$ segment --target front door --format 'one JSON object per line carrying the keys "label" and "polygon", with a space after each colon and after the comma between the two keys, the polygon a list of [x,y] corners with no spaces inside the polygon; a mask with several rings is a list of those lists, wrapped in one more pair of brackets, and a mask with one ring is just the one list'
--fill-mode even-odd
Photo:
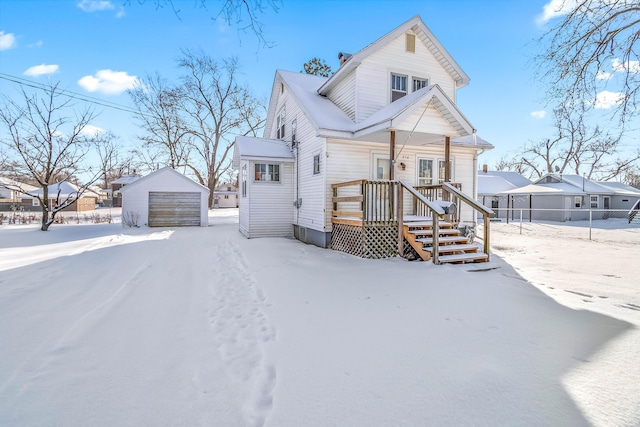
{"label": "front door", "polygon": [[610,209],[610,197],[608,196],[603,196],[603,208],[606,209]]}
{"label": "front door", "polygon": [[[384,218],[388,218],[392,210],[390,196],[391,187],[387,184],[379,184],[369,183],[367,187],[367,215],[369,220],[380,220]],[[372,163],[372,181],[390,180],[390,161],[388,155],[380,154],[373,154]]]}
{"label": "front door", "polygon": [[571,211],[573,207],[573,198],[570,196],[565,196],[565,206],[563,218],[563,221],[571,221]]}

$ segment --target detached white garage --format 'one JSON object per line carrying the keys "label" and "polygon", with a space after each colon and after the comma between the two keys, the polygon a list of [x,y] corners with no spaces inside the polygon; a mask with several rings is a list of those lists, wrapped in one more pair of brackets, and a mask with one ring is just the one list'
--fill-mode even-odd
{"label": "detached white garage", "polygon": [[169,167],[165,167],[146,176],[122,188],[122,226],[174,227],[179,226],[208,226],[208,203],[209,189],[197,183]]}

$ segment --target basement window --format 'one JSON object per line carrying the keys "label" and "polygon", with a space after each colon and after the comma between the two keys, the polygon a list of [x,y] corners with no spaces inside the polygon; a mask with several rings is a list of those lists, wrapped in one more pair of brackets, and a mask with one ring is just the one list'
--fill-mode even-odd
{"label": "basement window", "polygon": [[407,95],[407,75],[402,75],[391,73],[391,103]]}

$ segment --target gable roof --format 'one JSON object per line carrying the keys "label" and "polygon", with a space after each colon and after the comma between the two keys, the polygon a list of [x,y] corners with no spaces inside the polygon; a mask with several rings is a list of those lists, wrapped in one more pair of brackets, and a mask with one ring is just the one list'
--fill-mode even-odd
{"label": "gable roof", "polygon": [[[277,70],[274,85],[268,116],[274,117],[277,100],[277,93],[281,83],[285,86],[316,130],[316,135],[322,137],[334,137],[351,139],[358,138],[377,131],[386,129],[393,130],[412,114],[430,103],[453,128],[457,130],[461,137],[453,139],[452,143],[462,145],[473,145],[483,149],[494,147],[483,139],[478,137],[473,141],[472,134],[474,129],[472,125],[438,85],[431,85],[409,94],[385,106],[366,119],[359,123],[355,123],[344,111],[327,98],[318,94],[317,89],[327,78],[281,70]],[[264,132],[265,136],[270,134],[273,123],[267,122]]]}
{"label": "gable roof", "polygon": [[[48,186],[48,196],[50,199],[58,196],[58,191],[60,192],[59,197],[66,198],[77,199],[80,192],[79,187],[72,183],[65,181],[55,183]],[[81,192],[80,197],[88,196],[89,197],[99,197],[99,195],[93,191],[88,188]],[[38,188],[34,190],[29,192],[28,194],[34,196],[43,196],[43,188]]]}
{"label": "gable roof", "polygon": [[594,182],[579,175],[567,174],[561,174],[548,173],[543,176],[528,186],[506,191],[504,193],[513,194],[553,194],[582,195],[586,194],[595,195],[622,195],[640,197],[640,191],[624,184],[612,182]]}
{"label": "gable roof", "polygon": [[166,167],[161,168],[123,187],[118,190],[122,193],[129,191],[133,188],[135,188],[140,185],[153,179],[157,176],[163,174],[171,174],[179,179],[184,180],[191,184],[195,187],[199,187],[199,189],[206,190],[207,194],[210,191],[208,187],[202,185],[168,166],[164,166]]}
{"label": "gable roof", "polygon": [[293,162],[294,158],[289,146],[283,141],[270,139],[256,138],[245,136],[237,136],[235,140],[233,159],[233,167],[237,169],[241,160],[266,161]]}
{"label": "gable roof", "polygon": [[348,76],[351,71],[358,67],[363,60],[383,47],[401,35],[410,30],[416,33],[417,37],[422,41],[442,66],[452,77],[456,82],[458,88],[462,87],[468,84],[470,80],[468,76],[428,28],[424,23],[420,17],[417,15],[412,18],[363,49],[352,55],[345,62],[318,90],[319,95],[325,95],[335,86]]}
{"label": "gable roof", "polygon": [[509,171],[487,171],[489,172],[478,171],[478,194],[488,195],[501,193],[510,190],[529,185],[531,181],[517,172]]}

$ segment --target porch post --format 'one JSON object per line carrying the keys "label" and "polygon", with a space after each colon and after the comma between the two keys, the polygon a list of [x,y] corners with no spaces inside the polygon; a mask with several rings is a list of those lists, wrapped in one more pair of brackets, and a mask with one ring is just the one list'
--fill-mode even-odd
{"label": "porch post", "polygon": [[390,134],[390,152],[389,156],[390,162],[389,175],[389,179],[392,180],[394,179],[395,159],[395,131],[391,129]]}
{"label": "porch post", "polygon": [[450,159],[450,138],[449,136],[445,136],[445,174],[444,181],[446,182],[450,182],[451,180]]}

